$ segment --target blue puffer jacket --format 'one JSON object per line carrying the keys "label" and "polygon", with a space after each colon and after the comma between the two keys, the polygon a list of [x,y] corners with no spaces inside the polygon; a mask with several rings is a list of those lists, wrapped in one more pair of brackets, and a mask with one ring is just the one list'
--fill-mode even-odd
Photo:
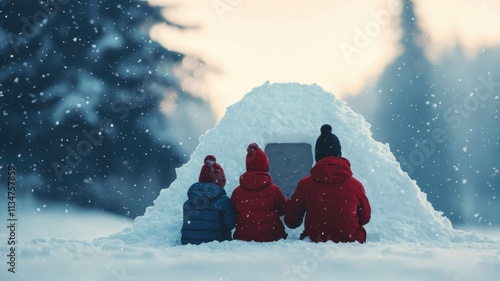
{"label": "blue puffer jacket", "polygon": [[199,244],[205,242],[231,240],[231,230],[234,229],[236,222],[236,214],[231,202],[224,189],[213,183],[209,183],[197,182],[190,187],[188,191],[188,200],[184,203],[183,210],[184,214],[183,219],[183,225],[181,231],[181,242],[183,245],[188,244]]}

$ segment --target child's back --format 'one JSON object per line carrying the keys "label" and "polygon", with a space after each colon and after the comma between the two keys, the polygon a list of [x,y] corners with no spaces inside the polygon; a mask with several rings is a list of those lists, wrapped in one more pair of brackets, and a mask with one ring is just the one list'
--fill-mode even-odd
{"label": "child's back", "polygon": [[229,198],[223,188],[225,184],[225,178],[223,170],[221,166],[217,164],[214,156],[208,155],[202,168],[200,174],[199,181],[191,186],[188,191],[188,200],[184,203],[183,210],[183,225],[181,231],[181,242],[183,245],[188,244],[199,244],[207,242],[231,240],[231,230],[235,227],[236,219],[236,214]]}
{"label": "child's back", "polygon": [[247,170],[240,178],[240,184],[232,193],[231,200],[238,215],[236,229],[233,238],[241,240],[263,242],[275,241],[287,237],[284,226],[280,218],[285,212],[287,200],[278,186],[274,185],[269,174],[269,164],[266,154],[255,144],[250,144],[247,150],[246,166]]}

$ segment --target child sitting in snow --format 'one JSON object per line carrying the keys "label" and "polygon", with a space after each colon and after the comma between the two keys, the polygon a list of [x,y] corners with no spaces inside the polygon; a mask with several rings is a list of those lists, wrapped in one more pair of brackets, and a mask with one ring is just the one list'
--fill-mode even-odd
{"label": "child sitting in snow", "polygon": [[301,239],[308,237],[315,242],[331,241],[336,242],[356,242],[364,243],[366,239],[366,232],[363,226],[370,221],[371,213],[371,208],[362,184],[353,177],[349,161],[341,156],[341,146],[339,140],[332,132],[332,127],[326,124],[321,127],[321,134],[316,141],[315,154],[316,163],[307,176],[300,181],[288,204],[285,216],[285,223],[290,228],[296,228],[301,225],[305,214],[305,226],[304,231],[301,235]]}
{"label": "child sitting in snow", "polygon": [[206,242],[231,240],[231,230],[234,229],[236,222],[236,214],[229,198],[223,188],[226,182],[224,172],[221,166],[216,161],[216,159],[212,154],[205,157],[199,177],[199,182],[193,184],[189,189],[187,193],[188,199],[183,206],[183,225],[181,231],[181,242],[183,245],[188,244],[200,244]]}
{"label": "child sitting in snow", "polygon": [[287,237],[284,226],[280,218],[285,212],[287,200],[278,186],[273,183],[269,171],[269,164],[267,156],[254,142],[247,147],[246,164],[246,172],[240,176],[240,184],[232,193],[231,200],[237,213],[237,221],[234,239],[249,241],[265,242],[281,240]]}

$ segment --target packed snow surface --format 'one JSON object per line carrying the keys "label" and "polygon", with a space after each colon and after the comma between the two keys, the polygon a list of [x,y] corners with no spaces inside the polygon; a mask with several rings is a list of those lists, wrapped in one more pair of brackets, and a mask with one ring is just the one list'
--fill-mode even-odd
{"label": "packed snow surface", "polygon": [[[200,143],[188,163],[177,170],[177,178],[140,217],[131,222],[96,214],[89,215],[81,210],[76,212],[56,209],[51,213],[39,208],[29,214],[20,214],[16,255],[15,273],[9,272],[7,253],[11,252],[6,242],[0,245],[0,250],[4,260],[0,273],[0,280],[93,280],[98,281],[181,280],[441,280],[497,280],[500,275],[500,253],[498,229],[488,239],[475,233],[453,229],[449,221],[433,208],[414,181],[401,170],[388,146],[372,139],[369,124],[344,103],[315,85],[285,84],[266,83],[250,92],[239,102],[229,108],[220,123],[200,138]],[[254,141],[262,147],[269,143],[310,143],[313,148],[321,125],[326,123],[331,124],[342,145],[343,156],[350,159],[354,176],[363,183],[372,207],[372,221],[367,225],[368,239],[367,244],[349,243],[313,243],[297,239],[302,229],[288,231],[288,239],[270,243],[261,243],[236,241],[214,242],[199,245],[180,246],[180,231],[182,220],[182,207],[188,187],[197,180],[203,159],[208,154],[214,154],[224,169],[227,177],[226,192],[231,194],[245,168],[246,146]],[[114,234],[109,235],[111,227],[115,229]]]}

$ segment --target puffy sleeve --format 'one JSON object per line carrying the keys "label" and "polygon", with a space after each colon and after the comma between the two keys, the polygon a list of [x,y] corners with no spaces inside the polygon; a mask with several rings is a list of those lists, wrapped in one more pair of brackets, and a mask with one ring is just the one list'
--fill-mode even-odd
{"label": "puffy sleeve", "polygon": [[227,197],[225,198],[224,199],[224,207],[222,210],[222,218],[224,227],[228,230],[231,230],[235,228],[236,222],[236,212],[232,204],[231,200]]}
{"label": "puffy sleeve", "polygon": [[303,191],[304,190],[304,186],[301,181],[295,191],[291,198],[288,202],[284,218],[284,221],[287,226],[288,227],[293,229],[298,227],[302,224],[306,209],[305,210],[304,197],[305,195]]}
{"label": "puffy sleeve", "polygon": [[362,184],[362,183],[357,180],[355,180],[355,186],[357,190],[357,197],[358,195],[359,204],[357,210],[359,225],[363,226],[364,225],[365,225],[370,221],[371,217],[371,207],[364,188]]}
{"label": "puffy sleeve", "polygon": [[288,200],[284,195],[280,188],[278,186],[274,185],[273,186],[273,191],[272,189],[275,208],[279,216],[281,216],[285,214],[287,204]]}

